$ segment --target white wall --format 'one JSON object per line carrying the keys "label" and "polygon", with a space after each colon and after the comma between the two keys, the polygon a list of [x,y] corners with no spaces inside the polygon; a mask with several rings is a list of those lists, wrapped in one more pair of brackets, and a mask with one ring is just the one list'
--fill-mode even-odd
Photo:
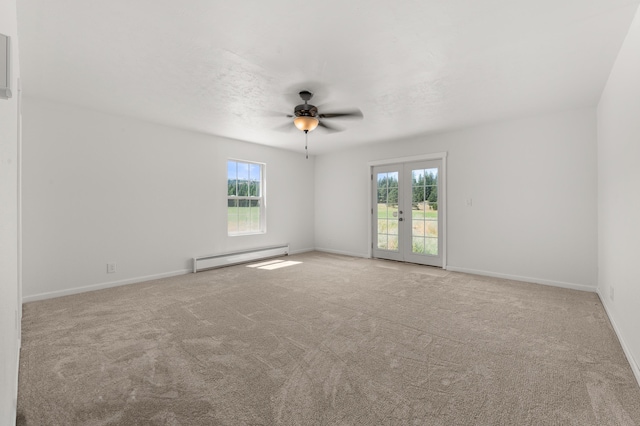
{"label": "white wall", "polygon": [[[450,269],[505,277],[581,289],[595,290],[597,278],[597,204],[596,109],[583,109],[471,128],[439,135],[425,136],[319,156],[316,160],[316,245],[318,249],[364,256],[368,255],[368,242],[370,207],[367,203],[370,184],[368,161],[447,151],[448,237],[447,263]],[[473,199],[471,208],[464,203],[467,198]]]}
{"label": "white wall", "polygon": [[[293,252],[313,249],[313,200],[314,158],[306,160],[303,154],[191,132],[47,101],[24,98],[24,155],[24,300],[68,294],[88,286],[101,287],[181,273],[191,269],[191,257],[289,242]],[[267,186],[267,234],[228,238],[226,228],[226,163],[228,158],[265,162]],[[117,262],[117,274],[106,274],[107,262]]]}
{"label": "white wall", "polygon": [[[599,265],[598,290],[634,369],[637,378],[640,383],[640,271],[638,263],[640,236],[640,84],[640,10],[636,15],[610,76],[598,106],[598,147]],[[614,290],[613,298],[609,295],[611,286]]]}
{"label": "white wall", "polygon": [[19,255],[18,240],[19,236],[18,207],[19,152],[18,129],[18,99],[17,82],[19,75],[16,5],[14,1],[2,1],[0,5],[0,33],[12,37],[12,85],[13,97],[7,100],[0,99],[0,425],[8,425],[15,424],[17,393],[18,360],[19,350],[21,305],[20,300]]}

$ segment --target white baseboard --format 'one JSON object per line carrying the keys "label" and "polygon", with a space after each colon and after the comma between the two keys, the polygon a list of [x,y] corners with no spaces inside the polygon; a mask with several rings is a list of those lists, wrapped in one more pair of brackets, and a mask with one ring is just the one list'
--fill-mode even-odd
{"label": "white baseboard", "polygon": [[304,248],[306,249],[290,250],[289,254],[292,255],[305,253],[315,251],[317,250],[314,248]]}
{"label": "white baseboard", "polygon": [[630,365],[635,377],[640,387],[640,368],[636,362],[615,320],[611,313],[606,297],[601,293],[600,288],[598,288],[596,292],[598,295],[604,308],[610,322],[614,330],[623,349],[623,351]]}
{"label": "white baseboard", "polygon": [[[24,296],[22,299],[22,303],[32,302],[81,293],[91,291],[98,290],[125,285],[164,278],[181,275],[194,272],[189,269],[184,269],[165,273],[136,277],[127,279],[96,284],[74,288],[36,294],[37,295]],[[297,254],[307,252],[315,251],[315,248],[307,248],[293,251],[290,251],[290,254]]]}
{"label": "white baseboard", "polygon": [[193,271],[189,269],[184,269],[165,273],[137,277],[115,281],[68,289],[43,293],[23,297],[22,301],[25,303],[76,294],[91,291],[131,284],[164,278],[190,273]]}
{"label": "white baseboard", "polygon": [[368,254],[350,252],[337,250],[322,248],[315,248],[314,250],[316,251],[328,253],[348,256],[362,258],[370,258]]}
{"label": "white baseboard", "polygon": [[505,274],[488,271],[470,269],[468,268],[464,268],[447,265],[446,270],[457,272],[487,276],[506,279],[533,283],[576,290],[591,292],[596,292],[596,287],[579,284],[550,280],[536,278]]}

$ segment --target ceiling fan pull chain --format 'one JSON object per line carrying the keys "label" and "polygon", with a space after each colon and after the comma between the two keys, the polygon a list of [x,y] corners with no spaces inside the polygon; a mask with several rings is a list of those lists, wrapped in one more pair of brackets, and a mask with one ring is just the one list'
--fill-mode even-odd
{"label": "ceiling fan pull chain", "polygon": [[308,131],[305,131],[305,147],[306,159],[308,159]]}

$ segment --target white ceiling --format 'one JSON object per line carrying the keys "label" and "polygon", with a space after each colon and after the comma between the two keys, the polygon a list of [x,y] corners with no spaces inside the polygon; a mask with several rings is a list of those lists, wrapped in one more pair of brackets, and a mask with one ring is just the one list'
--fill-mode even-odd
{"label": "white ceiling", "polygon": [[614,61],[640,0],[366,0],[330,0],[313,2],[282,0],[259,1],[165,0],[113,0],[98,2],[82,0],[18,0],[18,16],[21,70],[25,94],[208,133],[300,151],[305,149],[302,132],[274,130],[290,121],[285,116],[297,103],[297,92],[306,88],[316,93],[312,103],[323,107],[320,112],[359,107],[365,116],[361,121],[330,120],[347,130],[327,135],[320,128],[309,135],[313,153],[322,153],[356,144],[371,143],[543,112],[596,105]]}

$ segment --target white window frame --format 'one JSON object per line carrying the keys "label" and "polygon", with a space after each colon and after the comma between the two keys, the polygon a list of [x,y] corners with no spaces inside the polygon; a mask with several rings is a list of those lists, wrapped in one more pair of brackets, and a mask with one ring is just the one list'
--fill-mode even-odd
{"label": "white window frame", "polygon": [[[228,158],[227,161],[227,215],[227,221],[226,223],[228,236],[240,236],[262,234],[266,233],[266,163],[232,158]],[[241,163],[249,165],[258,165],[260,169],[260,178],[257,196],[248,196],[228,195],[228,183],[229,179],[228,172],[229,162]],[[230,220],[228,207],[230,200],[259,200],[259,230],[254,230],[241,232],[239,231],[233,232],[229,230],[229,220]],[[237,168],[236,171],[236,182],[237,180]],[[240,221],[236,218],[238,225]]]}

